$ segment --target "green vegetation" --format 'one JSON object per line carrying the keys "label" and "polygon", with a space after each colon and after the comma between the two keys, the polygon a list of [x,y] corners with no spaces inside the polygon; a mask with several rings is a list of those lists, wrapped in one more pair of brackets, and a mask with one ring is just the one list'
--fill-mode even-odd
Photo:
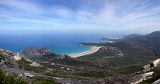
{"label": "green vegetation", "polygon": [[45,67],[35,67],[28,65],[31,63],[27,61],[23,58],[19,61],[18,60],[18,65],[19,63],[20,67],[25,69],[26,70],[33,71],[41,73],[47,70]]}
{"label": "green vegetation", "polygon": [[88,71],[77,73],[75,74],[79,76],[87,77],[100,78],[110,77],[113,76],[114,73],[113,73],[108,70],[107,71],[103,70],[96,70],[92,71]]}
{"label": "green vegetation", "polygon": [[[26,80],[28,79],[26,79],[22,77],[17,76],[19,75],[13,74],[6,75],[6,73],[5,73],[1,70],[0,71],[0,84],[27,84],[30,82]],[[59,84],[53,80],[48,79],[40,77],[36,77],[36,78],[31,79],[30,83],[33,84]]]}
{"label": "green vegetation", "polygon": [[1,69],[0,71],[0,84],[27,84],[27,83],[26,79],[23,78],[16,75],[17,74],[6,75]]}
{"label": "green vegetation", "polygon": [[64,78],[69,76],[70,74],[69,72],[68,74],[60,70],[54,70],[45,74],[50,76],[57,77],[63,77]]}
{"label": "green vegetation", "polygon": [[120,74],[124,74],[127,75],[132,74],[139,71],[143,70],[142,64],[141,66],[131,66],[123,68],[122,68],[116,71]]}
{"label": "green vegetation", "polygon": [[[122,67],[135,66],[144,65],[148,63],[150,63],[150,61],[156,59],[156,58],[151,51],[147,49],[137,45],[129,43],[130,42],[116,42],[118,43],[107,45],[108,46],[104,46],[104,48],[108,48],[109,45],[112,48],[111,49],[105,49],[100,50],[97,52],[96,53],[84,56],[77,58],[79,59],[87,61],[90,61],[100,63],[105,66],[108,67]],[[118,56],[116,52],[115,54],[115,50],[117,51],[120,50],[123,54],[125,56]],[[117,49],[113,49],[112,49],[113,48],[115,48]],[[103,42],[102,44],[104,44]]]}
{"label": "green vegetation", "polygon": [[59,84],[53,80],[46,79],[44,78],[39,77],[35,78],[32,82],[32,84]]}

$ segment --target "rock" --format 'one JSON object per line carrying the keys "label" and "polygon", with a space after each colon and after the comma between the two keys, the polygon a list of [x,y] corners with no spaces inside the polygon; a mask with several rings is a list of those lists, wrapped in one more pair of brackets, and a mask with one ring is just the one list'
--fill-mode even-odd
{"label": "rock", "polygon": [[56,65],[53,63],[51,63],[51,65]]}
{"label": "rock", "polygon": [[31,66],[38,67],[42,66],[36,62],[32,62],[33,63],[29,65]]}
{"label": "rock", "polygon": [[72,69],[68,68],[66,69],[69,71]]}
{"label": "rock", "polygon": [[59,68],[64,69],[66,67],[61,67]]}
{"label": "rock", "polygon": [[22,50],[22,54],[26,55],[35,56],[40,56],[38,57],[42,56],[46,56],[54,54],[53,52],[44,47],[45,48],[24,48],[26,49]]}
{"label": "rock", "polygon": [[160,84],[160,79],[157,80],[151,84]]}
{"label": "rock", "polygon": [[158,59],[154,61],[153,62],[154,67],[160,66],[160,59]]}
{"label": "rock", "polygon": [[24,76],[29,77],[33,77],[35,76],[30,73],[24,73]]}
{"label": "rock", "polygon": [[143,66],[144,70],[143,71],[145,72],[150,71],[151,67],[150,68],[150,64]]}
{"label": "rock", "polygon": [[13,56],[13,59],[17,61],[21,60],[22,58],[19,54],[18,52],[17,54]]}
{"label": "rock", "polygon": [[136,76],[131,80],[133,81],[130,81],[130,84],[138,84],[144,80],[151,78],[151,76],[152,76],[154,72],[148,72],[146,73],[140,74]]}
{"label": "rock", "polygon": [[144,73],[143,76],[144,78],[148,78],[149,77],[150,78],[153,74],[155,72],[146,72],[148,73]]}

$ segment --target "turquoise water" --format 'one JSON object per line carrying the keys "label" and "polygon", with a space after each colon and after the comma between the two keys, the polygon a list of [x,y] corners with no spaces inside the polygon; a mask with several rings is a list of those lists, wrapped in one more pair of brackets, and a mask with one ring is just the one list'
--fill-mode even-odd
{"label": "turquoise water", "polygon": [[51,50],[59,54],[67,54],[83,52],[90,49],[90,47],[88,46],[83,46],[78,43],[81,42],[100,42],[103,40],[99,39],[103,37],[99,35],[92,35],[76,34],[42,34],[26,35],[19,35],[13,34],[15,35],[10,34],[12,35],[0,35],[0,48],[5,49],[11,50],[12,51],[19,52],[23,49],[29,47],[38,48],[42,47],[46,47]]}

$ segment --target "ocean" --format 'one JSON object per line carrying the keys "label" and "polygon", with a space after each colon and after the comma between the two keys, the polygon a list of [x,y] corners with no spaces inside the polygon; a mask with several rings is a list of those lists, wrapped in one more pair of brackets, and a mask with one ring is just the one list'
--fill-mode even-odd
{"label": "ocean", "polygon": [[30,47],[35,48],[47,47],[50,50],[58,54],[70,54],[83,52],[90,49],[92,47],[80,45],[79,42],[102,42],[101,38],[105,36],[97,35],[80,34],[29,34],[25,35],[11,34],[4,34],[6,35],[0,34],[0,47],[1,49],[5,49],[16,52],[20,52],[22,49]]}

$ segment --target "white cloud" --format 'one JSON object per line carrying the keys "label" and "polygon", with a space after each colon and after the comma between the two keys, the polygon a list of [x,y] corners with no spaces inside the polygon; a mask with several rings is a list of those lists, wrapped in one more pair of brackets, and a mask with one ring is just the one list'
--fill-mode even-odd
{"label": "white cloud", "polygon": [[[0,13],[0,20],[1,22],[3,17],[4,21],[13,22],[23,22],[30,23],[34,24],[35,23],[51,25],[52,29],[55,26],[64,27],[66,28],[62,28],[66,30],[68,29],[77,29],[82,28],[88,30],[97,29],[112,30],[113,27],[113,30],[125,30],[129,31],[129,29],[133,30],[135,29],[152,31],[154,27],[157,30],[160,25],[160,6],[155,5],[155,7],[153,4],[151,5],[152,0],[126,0],[122,0],[116,1],[118,0],[112,1],[107,0],[100,2],[96,2],[94,5],[97,3],[99,4],[103,4],[104,5],[94,10],[91,6],[92,6],[94,2],[91,2],[92,0],[80,5],[86,7],[86,3],[87,4],[91,3],[88,8],[84,8],[76,10],[73,9],[68,7],[62,6],[52,6],[48,8],[43,8],[38,5],[43,5],[41,4],[37,5],[32,3],[28,1],[20,0],[2,0],[1,2],[0,0],[0,5],[2,5],[6,7],[10,7],[12,9],[19,9],[17,10],[11,10],[13,11],[3,9]],[[16,11],[20,14],[15,13]],[[88,11],[89,9],[93,11]],[[27,12],[22,12],[22,11],[26,11]]]}
{"label": "white cloud", "polygon": [[32,13],[42,13],[42,9],[40,8],[35,4],[33,4],[29,2],[22,0],[1,0],[0,3],[0,4],[14,9],[18,9]]}

